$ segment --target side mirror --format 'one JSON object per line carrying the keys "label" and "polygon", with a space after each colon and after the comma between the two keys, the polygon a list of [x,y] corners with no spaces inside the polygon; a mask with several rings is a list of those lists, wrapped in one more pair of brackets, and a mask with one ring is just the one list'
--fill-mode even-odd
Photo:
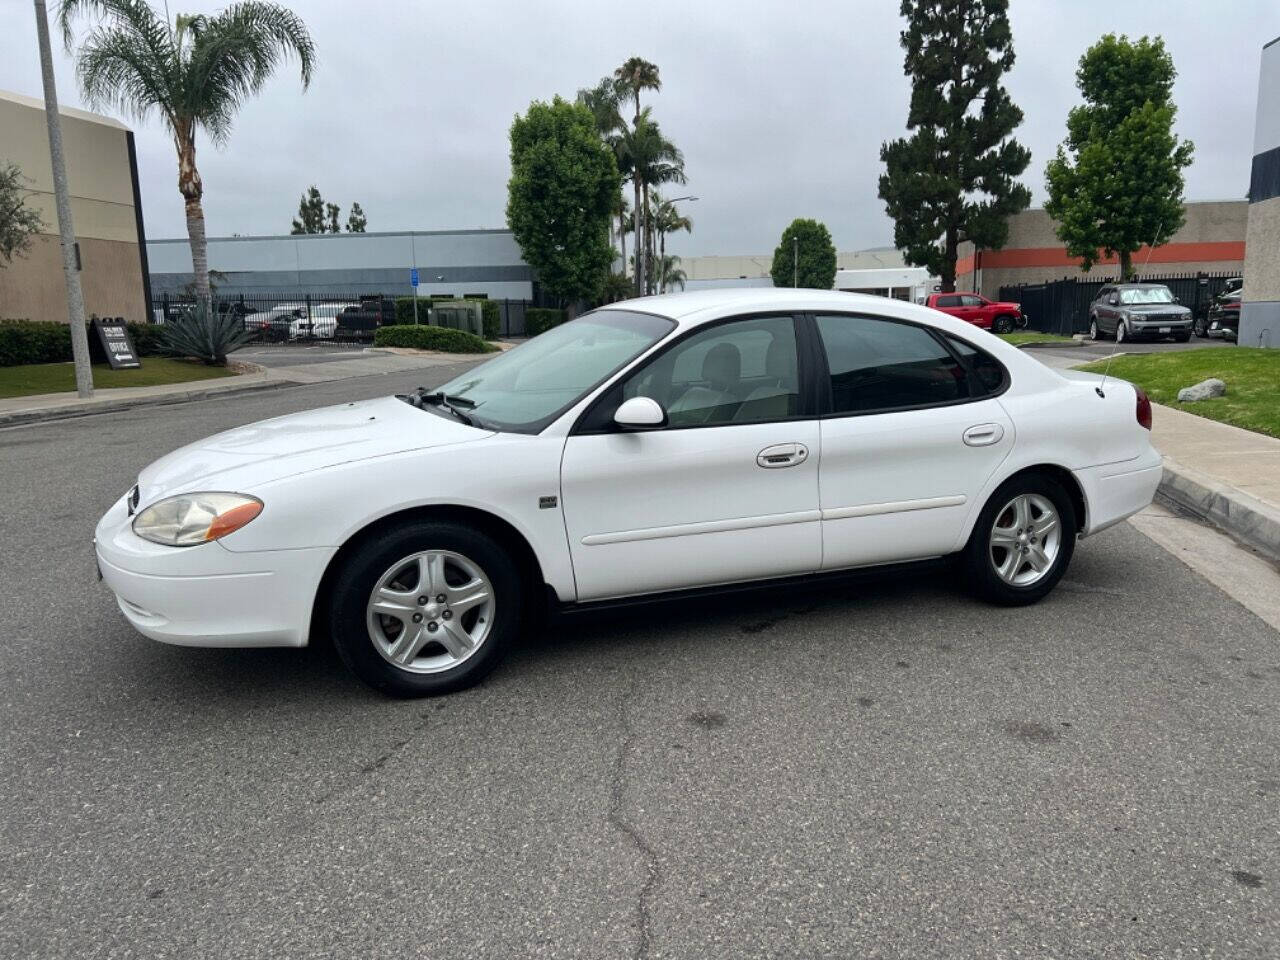
{"label": "side mirror", "polygon": [[661,405],[651,398],[644,396],[636,396],[625,401],[615,410],[614,421],[620,427],[630,430],[641,430],[661,427],[667,424],[667,415]]}

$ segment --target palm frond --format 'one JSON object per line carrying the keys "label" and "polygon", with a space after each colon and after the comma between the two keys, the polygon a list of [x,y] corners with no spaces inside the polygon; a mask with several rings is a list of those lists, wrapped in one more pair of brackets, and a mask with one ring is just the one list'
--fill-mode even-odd
{"label": "palm frond", "polygon": [[72,26],[78,16],[97,17],[97,23],[83,42],[77,60],[77,77],[87,104],[93,108],[114,107],[141,120],[158,107],[173,127],[172,100],[179,77],[172,39],[166,25],[156,17],[150,6],[141,0],[64,0],[58,11],[58,23],[69,50],[73,39]]}

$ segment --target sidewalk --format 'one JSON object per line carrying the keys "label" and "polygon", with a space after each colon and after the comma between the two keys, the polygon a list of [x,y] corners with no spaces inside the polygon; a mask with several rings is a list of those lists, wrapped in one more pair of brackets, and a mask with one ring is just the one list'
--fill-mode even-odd
{"label": "sidewalk", "polygon": [[405,354],[369,350],[353,354],[350,359],[290,367],[265,368],[250,364],[255,369],[232,378],[162,385],[98,390],[92,399],[85,400],[63,393],[0,399],[0,427],[119,411],[145,405],[171,404],[254,391],[361,377],[399,373],[479,359],[476,355],[433,353]]}

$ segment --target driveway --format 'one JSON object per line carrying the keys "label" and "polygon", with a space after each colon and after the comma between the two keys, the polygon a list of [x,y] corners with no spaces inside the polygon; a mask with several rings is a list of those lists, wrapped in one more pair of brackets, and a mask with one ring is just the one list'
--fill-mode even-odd
{"label": "driveway", "polygon": [[442,381],[462,368],[435,368],[409,375],[352,380],[0,431],[5,476],[0,643],[0,955],[16,957],[1062,957],[1275,956],[1280,927],[1280,635],[1127,523],[1083,543],[1059,590],[1034,608],[999,610],[969,599],[938,569],[802,589],[763,587],[745,596],[556,620],[477,689],[431,701],[388,701],[349,678],[330,649],[214,651],[162,647],[132,633],[94,577],[89,541],[96,518],[152,457],[214,431],[275,414]]}

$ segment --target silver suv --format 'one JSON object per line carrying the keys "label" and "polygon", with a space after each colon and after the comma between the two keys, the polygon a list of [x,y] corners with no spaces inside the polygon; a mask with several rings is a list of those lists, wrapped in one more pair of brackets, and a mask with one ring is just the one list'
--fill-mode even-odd
{"label": "silver suv", "polygon": [[1090,305],[1089,326],[1090,339],[1096,340],[1113,336],[1119,342],[1147,338],[1172,338],[1182,342],[1189,341],[1192,330],[1192,311],[1179,303],[1167,286],[1156,283],[1123,283],[1103,286],[1094,302]]}

